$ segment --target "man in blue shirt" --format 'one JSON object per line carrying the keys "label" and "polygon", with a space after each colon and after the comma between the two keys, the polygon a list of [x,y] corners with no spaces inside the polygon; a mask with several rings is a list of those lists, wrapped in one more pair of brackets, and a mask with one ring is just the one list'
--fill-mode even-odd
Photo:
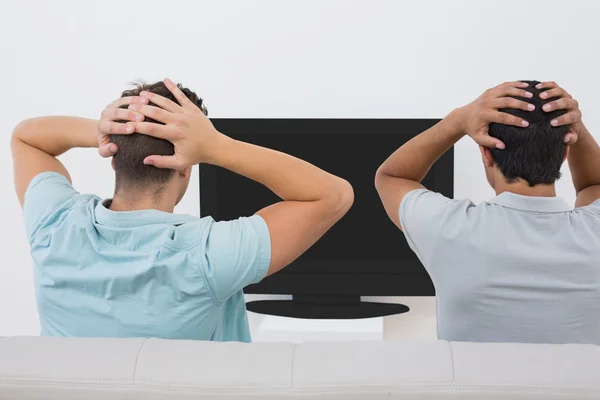
{"label": "man in blue shirt", "polygon": [[[600,148],[582,122],[578,102],[553,82],[526,81],[505,83],[489,90],[473,102],[452,112],[438,124],[408,142],[387,159],[377,172],[376,185],[388,215],[404,233],[408,243],[429,272],[436,289],[438,337],[443,340],[496,342],[573,343],[600,344],[600,164]],[[479,144],[487,178],[498,196],[477,206],[467,199],[450,199],[426,189],[420,183],[434,162],[457,141],[467,134]],[[575,209],[556,195],[555,184],[565,158],[569,164],[577,197]]]}
{"label": "man in blue shirt", "polygon": [[[152,85],[141,85],[125,93],[105,110],[100,121],[69,117],[43,117],[24,121],[15,128],[12,140],[16,191],[22,205],[35,271],[35,284],[42,335],[93,337],[153,337],[247,342],[251,341],[242,289],[285,267],[310,247],[349,210],[353,201],[353,192],[349,183],[297,158],[275,151],[230,139],[216,130],[206,116],[202,100],[189,90],[166,80]],[[172,213],[188,187],[192,164],[209,163],[228,169],[265,185],[283,200],[250,216],[231,221],[216,222],[210,219]],[[96,196],[81,194],[74,189],[68,172],[56,156],[77,147],[98,147],[102,157],[113,157],[116,185],[113,199],[104,201]],[[238,201],[245,201],[240,192]]]}

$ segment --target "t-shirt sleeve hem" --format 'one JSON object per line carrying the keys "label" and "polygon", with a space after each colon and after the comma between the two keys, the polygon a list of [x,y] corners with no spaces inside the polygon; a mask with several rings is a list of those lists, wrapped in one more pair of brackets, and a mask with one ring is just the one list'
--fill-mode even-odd
{"label": "t-shirt sleeve hem", "polygon": [[253,215],[251,218],[259,236],[259,246],[257,268],[255,277],[252,283],[254,284],[259,282],[266,277],[271,260],[271,244],[270,233],[266,222],[260,215]]}

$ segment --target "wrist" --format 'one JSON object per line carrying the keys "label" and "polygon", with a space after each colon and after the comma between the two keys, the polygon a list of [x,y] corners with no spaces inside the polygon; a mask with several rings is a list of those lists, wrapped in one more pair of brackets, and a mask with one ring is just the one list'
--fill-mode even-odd
{"label": "wrist", "polygon": [[[94,120],[94,128],[93,135],[90,135],[92,136],[88,138],[88,143],[90,146],[88,147],[94,147],[98,148],[100,143],[99,142],[99,136],[101,135],[100,126],[99,127],[100,120]],[[108,135],[105,137],[110,138]],[[91,129],[89,133],[92,133]]]}
{"label": "wrist", "polygon": [[231,147],[235,144],[235,140],[217,131],[215,137],[211,144],[204,154],[200,158],[199,163],[205,163],[214,165],[221,166],[226,163],[225,158],[231,155],[232,152]]}
{"label": "wrist", "polygon": [[90,126],[93,124],[93,129],[86,130],[82,138],[82,143],[76,147],[89,148],[98,148],[100,143],[99,142],[99,120],[91,120]]}
{"label": "wrist", "polygon": [[579,136],[589,134],[589,132],[583,123],[583,121],[579,121],[570,125],[570,130],[577,134]]}
{"label": "wrist", "polygon": [[448,133],[457,141],[462,138],[465,134],[465,125],[464,123],[465,119],[464,114],[465,112],[463,108],[457,108],[450,112],[442,121],[444,124]]}

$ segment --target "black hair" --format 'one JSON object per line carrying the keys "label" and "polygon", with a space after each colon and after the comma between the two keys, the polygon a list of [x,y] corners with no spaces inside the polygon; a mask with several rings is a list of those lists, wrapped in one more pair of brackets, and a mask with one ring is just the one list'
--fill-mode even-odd
{"label": "black hair", "polygon": [[553,127],[550,121],[564,114],[567,110],[544,112],[541,106],[558,98],[540,99],[539,94],[548,89],[536,89],[537,81],[521,81],[530,84],[525,90],[533,94],[533,98],[517,97],[512,97],[531,103],[535,106],[535,110],[531,111],[516,109],[501,109],[500,111],[514,115],[529,122],[528,127],[520,127],[494,123],[489,125],[489,135],[499,139],[506,145],[505,149],[492,149],[491,153],[494,161],[508,183],[513,183],[520,179],[524,180],[532,187],[539,184],[552,184],[561,177],[560,169],[564,159],[566,148],[564,138],[570,126]]}

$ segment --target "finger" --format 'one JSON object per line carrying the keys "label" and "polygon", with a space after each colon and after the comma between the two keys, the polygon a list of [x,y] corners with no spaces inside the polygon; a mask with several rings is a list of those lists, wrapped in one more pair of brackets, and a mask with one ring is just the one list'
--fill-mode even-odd
{"label": "finger", "polygon": [[143,97],[137,96],[126,96],[118,99],[112,102],[108,107],[111,108],[119,108],[119,107],[131,104],[138,103],[143,103],[147,104],[148,100],[148,99]]}
{"label": "finger", "polygon": [[98,151],[101,156],[105,158],[111,157],[115,154],[117,153],[118,149],[116,145],[112,143],[108,143],[110,144],[106,144],[99,146]]}
{"label": "finger", "polygon": [[560,99],[547,103],[542,106],[542,109],[547,112],[559,110],[576,110],[579,106],[577,101],[573,99],[567,98],[560,98]]}
{"label": "finger", "polygon": [[524,89],[530,85],[524,82],[517,82],[507,82],[500,85],[496,87],[491,90],[492,97],[501,97],[512,96],[528,98],[532,98],[534,94],[529,91]]}
{"label": "finger", "polygon": [[526,90],[513,87],[508,87],[503,91],[502,96],[512,96],[526,98],[533,98],[534,96],[532,92]]}
{"label": "finger", "polygon": [[548,88],[550,89],[559,87],[559,86],[556,82],[552,81],[547,81],[549,82],[544,82],[538,83],[535,87],[538,89],[543,89]]}
{"label": "finger", "polygon": [[[113,121],[122,121],[120,120],[129,121],[138,121],[140,122],[144,120],[144,115],[138,112],[132,110],[121,108],[106,108],[102,114],[102,119],[105,119]],[[133,108],[133,105],[128,106]]]}
{"label": "finger", "polygon": [[129,105],[129,109],[136,111],[147,117],[151,118],[155,120],[166,124],[173,121],[173,113],[170,112],[158,107],[148,105],[138,104]]}
{"label": "finger", "polygon": [[563,97],[571,98],[571,96],[563,89],[559,87],[557,87],[552,89],[544,91],[545,92],[540,93],[539,97],[543,99],[558,97],[562,98]]}
{"label": "finger", "polygon": [[180,89],[170,80],[166,78],[164,82],[166,86],[169,90],[175,97],[178,101],[181,106],[183,107],[187,106],[194,105]]}
{"label": "finger", "polygon": [[505,144],[500,140],[496,138],[494,138],[488,135],[482,135],[477,138],[477,143],[483,146],[490,148],[504,149],[505,148]]}
{"label": "finger", "polygon": [[98,122],[98,130],[102,133],[107,135],[110,134],[130,134],[134,132],[134,128],[124,123],[120,123],[108,120],[103,119]]}
{"label": "finger", "polygon": [[493,99],[490,103],[494,109],[500,109],[504,108],[517,109],[528,111],[533,111],[536,107],[532,104],[524,101],[509,97],[503,97],[501,98]]}
{"label": "finger", "polygon": [[492,122],[521,127],[526,127],[529,125],[528,121],[522,119],[513,115],[507,113],[501,112],[494,112],[490,114],[489,121]]}
{"label": "finger", "polygon": [[556,118],[551,121],[551,125],[556,127],[561,126],[572,124],[581,120],[581,112],[578,110],[574,110]]}
{"label": "finger", "polygon": [[575,134],[570,132],[565,135],[564,142],[568,145],[572,145],[576,143],[578,139],[578,136]]}
{"label": "finger", "polygon": [[165,110],[172,112],[182,112],[182,107],[176,103],[158,94],[146,91],[139,93],[145,100],[153,103]]}
{"label": "finger", "polygon": [[144,165],[151,165],[160,168],[172,169],[179,170],[183,169],[183,166],[176,156],[149,156],[144,159]]}
{"label": "finger", "polygon": [[530,85],[526,82],[516,81],[507,81],[509,82],[505,82],[497,86],[498,88],[501,87],[510,87],[525,88],[529,86]]}
{"label": "finger", "polygon": [[127,125],[132,126],[135,132],[163,139],[170,140],[174,138],[175,134],[172,128],[167,125],[160,124],[151,122],[128,122]]}

